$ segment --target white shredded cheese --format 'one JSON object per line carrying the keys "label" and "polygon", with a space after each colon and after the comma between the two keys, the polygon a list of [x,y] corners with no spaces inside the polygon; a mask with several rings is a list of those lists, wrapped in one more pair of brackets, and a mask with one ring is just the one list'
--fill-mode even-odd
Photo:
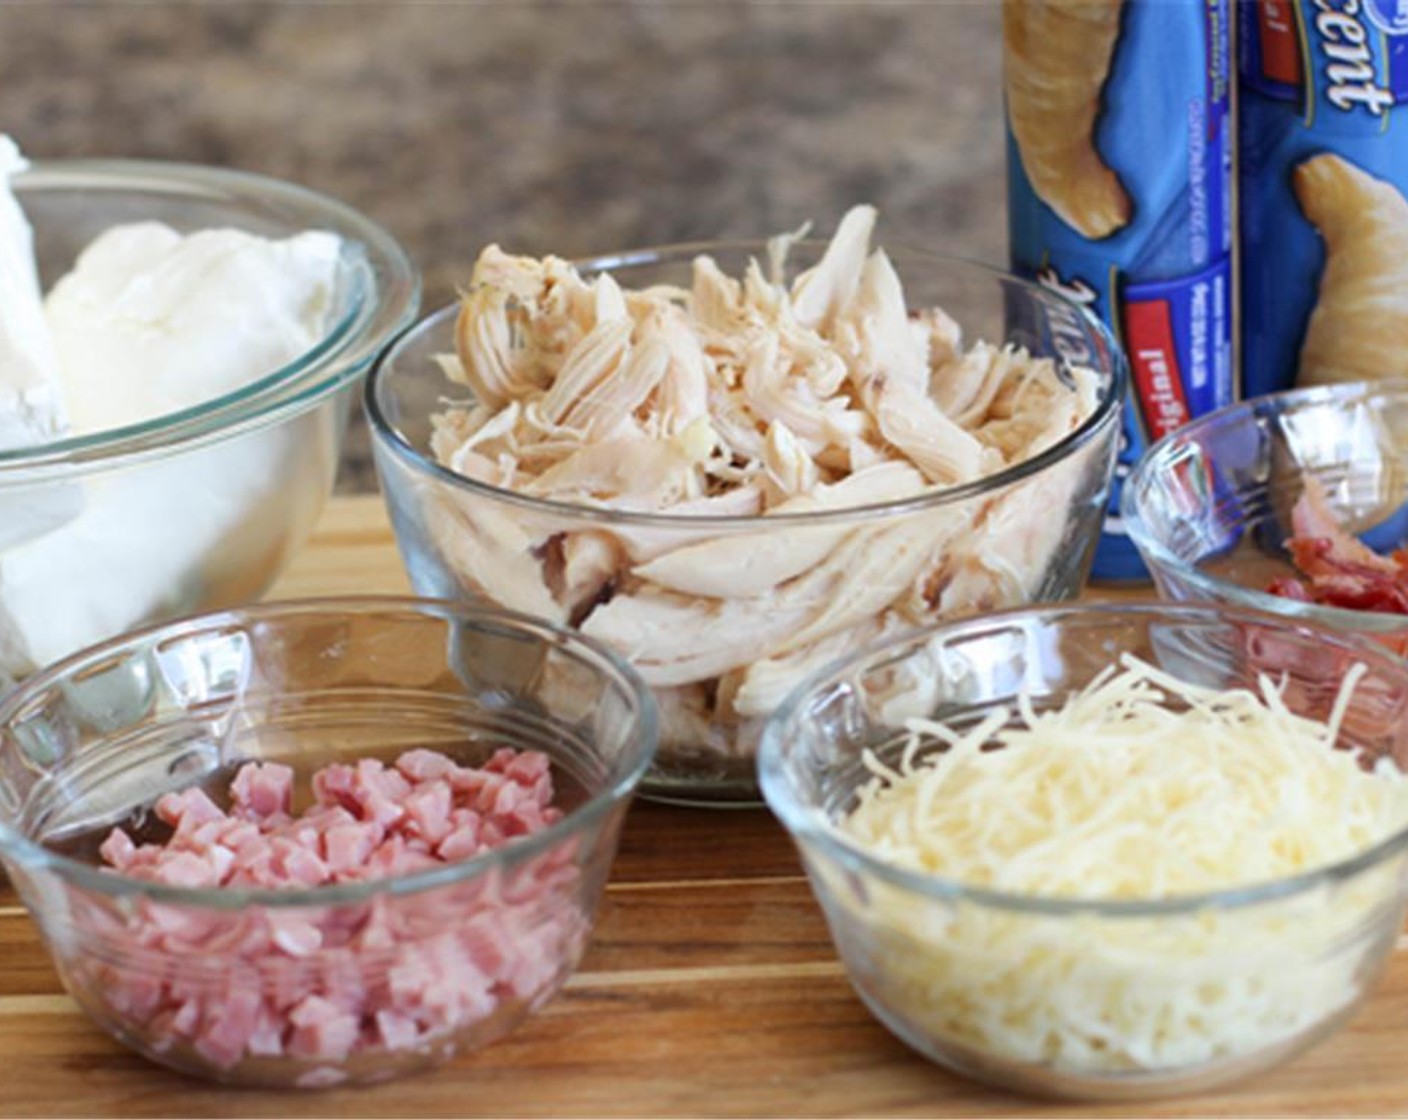
{"label": "white shredded cheese", "polygon": [[[1366,772],[1352,753],[1332,748],[1362,666],[1348,674],[1327,723],[1296,716],[1265,677],[1258,692],[1194,688],[1132,657],[1056,709],[1038,713],[1027,696],[961,734],[930,721],[914,720],[896,770],[868,756],[874,777],[840,827],[848,837],[888,863],[1015,895],[1088,900],[1156,900],[1276,880],[1351,858],[1408,824],[1408,779],[1390,763]],[[1365,965],[1401,921],[1395,866],[1384,865],[1341,883],[1240,907],[1205,907],[1175,914],[1133,916],[1088,912],[1039,913],[974,901],[930,899],[875,883],[852,920],[867,932],[847,949],[864,957],[861,985],[936,1040],[1006,1058],[1084,1072],[1179,1068],[1253,1052],[1288,1040],[1347,1005],[1368,981]],[[848,895],[839,881],[831,885],[838,900]]]}

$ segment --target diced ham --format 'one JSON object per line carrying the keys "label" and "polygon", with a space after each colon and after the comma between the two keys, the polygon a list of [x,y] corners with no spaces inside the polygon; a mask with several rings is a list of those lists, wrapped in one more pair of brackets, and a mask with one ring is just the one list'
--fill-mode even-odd
{"label": "diced ham", "polygon": [[157,881],[171,886],[189,888],[203,888],[219,885],[219,879],[215,869],[205,856],[187,851],[179,851],[173,853],[156,867],[153,878]]}
{"label": "diced ham", "polygon": [[329,882],[330,876],[327,866],[314,851],[293,840],[283,836],[275,836],[270,842],[274,871],[282,877],[281,886],[311,888]]}
{"label": "diced ham", "polygon": [[124,871],[130,864],[136,851],[136,846],[128,834],[120,829],[113,829],[106,838],[100,847],[99,854],[106,863],[119,871]]}
{"label": "diced ham", "polygon": [[[339,905],[222,909],[140,900],[131,919],[75,908],[75,918],[110,945],[131,947],[84,964],[96,972],[87,988],[102,994],[111,1010],[160,1053],[185,1044],[210,1065],[225,1071],[252,1057],[318,1063],[298,1076],[299,1085],[331,1084],[346,1078],[336,1064],[361,1051],[425,1049],[493,1014],[505,999],[542,1000],[564,959],[577,959],[587,929],[577,901],[577,844],[570,839],[504,880],[499,874],[408,894]],[[121,874],[176,886],[299,889],[405,875],[466,860],[557,819],[548,758],[534,752],[498,751],[482,768],[460,767],[444,755],[420,749],[403,754],[390,769],[374,759],[325,767],[311,778],[315,804],[297,818],[291,817],[293,773],[277,763],[249,763],[232,779],[228,814],[197,787],[162,797],[156,813],[175,830],[164,844],[137,845],[123,829],[113,829],[99,849],[105,863]]]}
{"label": "diced ham", "polygon": [[403,753],[395,763],[396,769],[404,776],[414,782],[427,782],[446,778],[459,769],[451,759],[444,755],[430,750],[418,749]]}
{"label": "diced ham", "polygon": [[479,850],[480,838],[479,820],[476,813],[473,820],[463,822],[453,825],[452,831],[439,842],[436,848],[436,855],[444,862],[458,862],[471,857]]}
{"label": "diced ham", "polygon": [[436,844],[454,829],[450,817],[452,806],[452,791],[448,784],[441,780],[422,784],[406,796],[402,803],[409,819],[409,826],[429,844]]}
{"label": "diced ham", "polygon": [[515,753],[504,765],[502,772],[508,777],[524,786],[533,787],[550,771],[550,761],[546,755],[539,752]]}
{"label": "diced ham", "polygon": [[336,824],[322,834],[322,846],[324,863],[335,878],[357,879],[371,853],[380,841],[383,832],[374,825],[354,821]]}
{"label": "diced ham", "polygon": [[271,763],[250,763],[241,768],[231,785],[232,806],[236,812],[256,820],[272,817],[277,814],[286,814],[290,811],[294,773],[287,765]]}
{"label": "diced ham", "polygon": [[393,1010],[383,1010],[376,1013],[375,1020],[382,1047],[392,1050],[405,1050],[413,1048],[418,1040],[419,1032],[415,1021],[408,1016]]}
{"label": "diced ham", "polygon": [[155,807],[156,814],[161,820],[177,829],[193,829],[201,824],[223,819],[226,814],[198,787],[193,787],[165,795],[158,800]]}
{"label": "diced ham", "polygon": [[294,1029],[288,1044],[288,1052],[296,1057],[328,1061],[340,1061],[347,1057],[358,1039],[360,1028],[357,1016],[342,1010],[329,1000],[318,996],[310,996],[297,1005],[289,1014],[289,1020]]}
{"label": "diced ham", "polygon": [[271,940],[274,947],[291,957],[308,957],[323,946],[323,933],[318,926],[294,914],[283,914],[271,912],[268,919],[272,927]]}
{"label": "diced ham", "polygon": [[261,1001],[257,990],[244,989],[229,992],[224,999],[217,1004],[213,1002],[203,1021],[195,1042],[196,1049],[213,1064],[222,1067],[232,1066],[244,1055],[258,1024]]}

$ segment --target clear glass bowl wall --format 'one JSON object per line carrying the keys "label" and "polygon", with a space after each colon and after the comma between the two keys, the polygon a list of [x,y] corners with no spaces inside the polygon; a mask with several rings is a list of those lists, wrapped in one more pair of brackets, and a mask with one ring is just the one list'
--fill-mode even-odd
{"label": "clear glass bowl wall", "polygon": [[[515,592],[515,583],[542,581],[544,544],[594,533],[639,558],[714,541],[730,541],[732,555],[832,539],[827,556],[847,542],[868,542],[869,551],[846,573],[847,591],[827,591],[827,598],[886,584],[900,537],[953,539],[931,578],[952,587],[934,605],[935,617],[1074,596],[1084,581],[1104,511],[1118,435],[1118,410],[1124,383],[1123,359],[1106,331],[1064,298],[985,267],[901,247],[888,247],[912,308],[943,307],[963,328],[965,340],[1009,341],[1040,355],[1093,367],[1100,379],[1100,405],[1080,430],[1045,453],[1003,474],[910,501],[810,515],[722,518],[632,514],[528,498],[467,480],[438,466],[430,450],[431,416],[469,393],[446,379],[433,356],[452,351],[456,308],[442,309],[402,337],[378,365],[366,392],[379,478],[411,584],[421,594],[482,599],[528,612],[544,599]],[[694,668],[654,668],[638,650],[619,649],[653,687],[661,710],[662,746],[644,789],[649,796],[688,803],[757,803],[754,754],[763,720],[773,705],[810,667],[786,662],[743,701],[722,701],[730,676],[783,651],[793,624],[773,599],[730,599],[702,633],[687,623],[645,636],[669,658],[676,649],[689,652]],[[738,276],[763,244],[694,244],[604,257],[582,264],[584,273],[609,270],[625,288],[661,283],[688,286],[693,257],[708,251],[726,272]],[[886,604],[882,602],[822,642],[810,657],[818,665],[851,647]],[[795,245],[789,265],[797,271],[817,261],[822,243]],[[556,621],[577,622],[562,610]]]}
{"label": "clear glass bowl wall", "polygon": [[[0,579],[12,608],[0,610],[0,684],[129,627],[181,614],[236,605],[262,596],[309,533],[332,489],[355,384],[388,340],[414,318],[419,301],[419,278],[402,249],[385,231],[345,205],[290,184],[229,171],[164,163],[75,161],[41,164],[16,179],[16,192],[30,219],[46,290],[94,237],[115,223],[157,219],[183,232],[228,226],[275,238],[311,229],[330,230],[345,239],[344,256],[330,331],[313,351],[235,392],[151,422],[0,454]],[[153,541],[174,541],[163,553]]]}
{"label": "clear glass bowl wall", "polygon": [[1408,616],[1344,609],[1273,596],[1267,589],[1274,579],[1298,575],[1285,546],[1294,531],[1292,512],[1308,477],[1322,483],[1330,509],[1341,524],[1384,556],[1408,544],[1408,381],[1318,387],[1271,395],[1236,404],[1194,421],[1149,449],[1124,486],[1123,522],[1151,571],[1161,595],[1174,600],[1211,600],[1267,611],[1323,625],[1366,633],[1401,653],[1408,653]]}
{"label": "clear glass bowl wall", "polygon": [[1033,608],[928,629],[859,652],[817,674],[789,698],[765,732],[760,754],[761,785],[769,805],[792,834],[853,985],[874,1014],[911,1047],[944,1066],[1006,1088],[1072,1097],[1132,1098],[1199,1091],[1267,1069],[1329,1034],[1349,1017],[1372,988],[1400,933],[1408,875],[1408,830],[1332,867],[1246,888],[1163,899],[1078,900],[1009,893],[899,867],[861,849],[835,827],[873,776],[862,760],[866,750],[896,768],[910,718],[930,718],[961,734],[1027,691],[1037,712],[1057,706],[1128,652],[1185,682],[1214,689],[1256,687],[1259,673],[1287,682],[1283,696],[1291,712],[1326,720],[1348,669],[1358,661],[1368,667],[1347,709],[1338,747],[1408,768],[1408,664],[1361,639],[1255,612],[1153,604]]}
{"label": "clear glass bowl wall", "polygon": [[[28,679],[0,705],[0,854],[70,993],[100,1027],[156,1062],[228,1084],[309,1087],[381,1080],[440,1062],[500,1037],[557,993],[585,950],[627,806],[656,745],[650,694],[619,660],[571,634],[519,616],[412,599],[333,599],[263,606],[173,623],[113,642]],[[461,863],[382,879],[302,890],[182,889],[99,869],[95,848],[115,823],[128,824],[164,793],[201,784],[220,803],[235,769],[248,760],[278,761],[293,768],[298,792],[321,766],[373,757],[389,762],[413,747],[437,750],[462,765],[478,765],[502,746],[547,753],[564,818],[542,831]],[[247,999],[288,1009],[309,995],[340,1002],[408,980],[434,980],[441,1028],[405,1046],[377,1042],[378,1023],[366,1013],[357,1043],[344,1059],[225,1052],[227,1023]],[[288,951],[257,947],[249,938],[289,924],[359,932],[350,944]],[[467,954],[481,963],[467,975],[438,963]],[[199,1008],[182,1024],[172,1006]]]}

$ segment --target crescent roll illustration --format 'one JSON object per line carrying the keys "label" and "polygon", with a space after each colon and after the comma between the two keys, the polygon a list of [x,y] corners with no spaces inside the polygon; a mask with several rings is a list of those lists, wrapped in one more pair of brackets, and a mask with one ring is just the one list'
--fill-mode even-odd
{"label": "crescent roll illustration", "polygon": [[1408,376],[1408,200],[1396,189],[1336,155],[1324,154],[1308,159],[1295,168],[1293,186],[1302,211],[1321,233],[1325,243],[1325,260],[1317,301],[1311,314],[1300,355],[1298,381],[1302,385]]}
{"label": "crescent roll illustration", "polygon": [[1009,121],[1026,175],[1036,194],[1068,224],[1089,239],[1102,239],[1128,224],[1131,203],[1116,173],[1106,165],[1095,147],[1094,132],[1102,88],[1108,74],[1119,33],[1122,0],[1004,0],[1003,31],[1006,54],[1005,87]]}

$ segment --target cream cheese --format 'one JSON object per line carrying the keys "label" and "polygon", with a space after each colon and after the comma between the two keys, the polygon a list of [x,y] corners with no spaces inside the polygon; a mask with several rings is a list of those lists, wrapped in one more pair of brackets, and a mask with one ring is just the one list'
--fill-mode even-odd
{"label": "cream cheese", "polygon": [[0,451],[31,446],[60,438],[68,428],[59,391],[55,349],[46,323],[35,261],[32,229],[11,188],[10,179],[29,166],[10,136],[0,135]]}
{"label": "cream cheese", "polygon": [[329,232],[308,232],[278,242],[233,229],[206,230],[183,236],[160,222],[142,222],[109,228],[83,251],[72,271],[54,286],[44,305],[56,345],[65,399],[75,432],[87,433],[131,425],[211,401],[276,371],[312,348],[327,332],[341,241]]}
{"label": "cream cheese", "polygon": [[[59,383],[56,352],[45,318],[35,258],[32,229],[12,190],[11,179],[29,165],[11,138],[0,133],[0,453],[28,448],[58,440],[70,432]],[[37,487],[8,486],[0,490],[0,549],[49,532],[74,517],[82,507],[82,489],[70,483]]]}
{"label": "cream cheese", "polygon": [[[8,188],[8,176],[25,165],[13,143],[0,136],[0,450],[11,432],[31,445],[67,434],[82,436],[144,422],[203,404],[252,384],[297,360],[327,335],[336,297],[342,241],[332,233],[314,231],[277,241],[226,228],[182,235],[157,221],[115,226],[96,238],[41,303],[29,223]],[[335,468],[339,437],[332,417],[320,413],[178,455],[20,492],[0,490],[0,677],[15,677],[160,615],[240,601],[260,592],[311,519],[307,496],[325,494]],[[10,530],[22,505],[26,532]]]}

